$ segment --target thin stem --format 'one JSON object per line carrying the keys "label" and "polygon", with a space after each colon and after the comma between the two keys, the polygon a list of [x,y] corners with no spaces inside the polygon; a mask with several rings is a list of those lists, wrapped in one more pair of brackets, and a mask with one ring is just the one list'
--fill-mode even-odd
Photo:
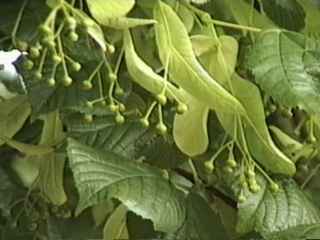
{"label": "thin stem", "polygon": [[262,30],[263,29],[247,26],[242,25],[226,22],[212,19],[211,22],[218,26],[220,26],[236,29],[241,30],[245,30],[253,32],[261,32]]}
{"label": "thin stem", "polygon": [[60,57],[61,55],[62,64],[64,71],[65,75],[68,75],[68,71],[65,60],[65,56],[63,51],[63,47],[61,39],[60,35],[59,37],[58,35],[57,39],[59,51]]}
{"label": "thin stem", "polygon": [[320,163],[316,165],[316,166],[311,172],[302,184],[301,187],[301,189],[304,189],[314,176],[316,175],[320,168]]}
{"label": "thin stem", "polygon": [[194,164],[191,158],[189,158],[188,161],[190,167],[192,172],[195,183],[196,184],[202,183],[201,182],[201,181],[199,177]]}
{"label": "thin stem", "polygon": [[155,100],[154,103],[153,101],[150,107],[149,107],[146,114],[144,118],[147,119],[148,119],[153,110],[157,103]]}
{"label": "thin stem", "polygon": [[14,26],[11,34],[12,38],[12,41],[15,46],[16,44],[16,35],[21,21],[24,10],[27,4],[28,0],[24,0],[18,13],[18,15]]}

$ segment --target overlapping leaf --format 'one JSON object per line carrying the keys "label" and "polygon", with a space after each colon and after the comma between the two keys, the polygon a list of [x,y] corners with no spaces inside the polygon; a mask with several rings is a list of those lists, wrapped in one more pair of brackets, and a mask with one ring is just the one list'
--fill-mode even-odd
{"label": "overlapping leaf", "polygon": [[249,68],[255,77],[255,80],[264,91],[271,96],[278,102],[288,107],[299,107],[311,113],[319,113],[320,95],[320,83],[318,77],[306,71],[306,61],[311,65],[317,66],[319,59],[312,51],[307,51],[310,39],[298,33],[282,30],[274,29],[262,33],[254,45],[248,61]]}
{"label": "overlapping leaf", "polygon": [[77,211],[78,215],[83,210],[88,207],[104,201],[108,198],[117,198],[130,210],[141,216],[152,220],[156,230],[168,232],[174,232],[181,226],[185,218],[184,196],[163,178],[161,171],[148,166],[130,161],[110,152],[99,152],[94,149],[81,144],[69,138],[67,150],[76,185],[80,195],[80,199]]}
{"label": "overlapping leaf", "polygon": [[237,230],[242,233],[248,232],[254,230],[261,233],[267,239],[273,240],[278,239],[305,239],[309,237],[308,234],[316,234],[317,229],[320,229],[320,215],[319,210],[304,194],[292,180],[285,180],[278,183],[281,184],[280,190],[276,192],[271,191],[265,179],[259,177],[259,183],[263,188],[256,194],[248,193],[248,198],[244,203],[239,205],[239,212]]}

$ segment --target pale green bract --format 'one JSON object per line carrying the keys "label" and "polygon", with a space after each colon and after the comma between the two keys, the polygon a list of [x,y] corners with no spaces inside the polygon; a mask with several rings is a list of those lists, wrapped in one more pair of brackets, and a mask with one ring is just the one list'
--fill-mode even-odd
{"label": "pale green bract", "polygon": [[158,49],[160,58],[163,65],[166,66],[169,60],[169,75],[173,81],[190,94],[199,100],[207,104],[212,109],[230,113],[237,112],[240,114],[244,114],[244,110],[240,103],[226,90],[213,79],[201,65],[197,60],[193,52],[190,39],[184,25],[172,8],[159,0],[154,9],[154,17],[158,23],[155,26]]}

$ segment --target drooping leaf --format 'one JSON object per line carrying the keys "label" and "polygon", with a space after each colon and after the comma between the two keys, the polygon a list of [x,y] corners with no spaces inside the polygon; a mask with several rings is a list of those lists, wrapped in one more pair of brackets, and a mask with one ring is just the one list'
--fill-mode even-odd
{"label": "drooping leaf", "polygon": [[128,233],[126,225],[127,214],[128,210],[125,206],[121,204],[115,210],[110,216],[107,221],[104,227],[104,240],[115,239],[128,239]]}
{"label": "drooping leaf", "polygon": [[205,70],[197,60],[193,52],[190,39],[184,25],[172,8],[163,2],[160,1],[154,8],[154,17],[158,22],[155,26],[158,49],[161,61],[164,66],[169,66],[169,73],[173,81],[185,90],[192,96],[205,103],[212,109],[227,112],[237,112],[242,115],[244,111],[240,103],[227,91],[212,78]]}
{"label": "drooping leaf", "polygon": [[174,119],[173,130],[173,135],[175,142],[180,150],[187,155],[192,157],[204,153],[207,149],[209,143],[209,139],[207,129],[207,123],[209,111],[209,106],[199,101],[192,96],[185,92],[184,93],[188,110],[182,114],[176,114]]}
{"label": "drooping leaf", "polygon": [[[4,137],[10,138],[14,136],[21,128],[29,116],[31,112],[30,104],[28,102],[26,97],[24,96],[17,96],[17,97],[7,100],[0,102],[0,137]],[[5,142],[0,138],[0,147]]]}
{"label": "drooping leaf", "polygon": [[141,164],[130,161],[110,152],[100,152],[79,143],[69,138],[67,150],[76,185],[80,195],[80,199],[77,210],[77,214],[88,207],[96,204],[109,198],[117,198],[130,210],[143,217],[152,220],[156,230],[168,232],[174,232],[181,226],[185,216],[185,212],[184,199],[182,193],[177,190],[166,181],[163,177],[161,171]]}
{"label": "drooping leaf", "polygon": [[258,178],[261,189],[258,193],[247,193],[247,200],[243,203],[239,205],[238,223],[237,228],[239,232],[244,233],[254,230],[261,233],[266,239],[274,240],[277,239],[304,239],[308,238],[308,233],[315,233],[315,229],[320,227],[320,215],[319,210],[304,194],[293,180],[283,180],[279,182],[280,187],[279,191],[275,192],[271,191],[268,184],[264,178]]}
{"label": "drooping leaf", "polygon": [[320,60],[311,52],[307,51],[309,39],[298,33],[282,30],[275,29],[263,32],[257,40],[249,57],[248,64],[249,68],[255,77],[255,80],[264,91],[280,103],[288,107],[299,107],[311,113],[319,113],[320,94],[320,86],[319,79],[313,75],[309,74],[305,69],[306,60],[309,64],[318,62]]}
{"label": "drooping leaf", "polygon": [[[60,205],[64,203],[67,199],[63,184],[64,180],[64,174],[65,157],[63,153],[52,152],[44,155],[39,156],[39,180],[38,185],[43,195],[52,203],[56,205]],[[43,131],[41,137],[40,144],[45,145],[55,145],[61,141],[64,137],[63,128],[58,111],[47,114],[44,118],[44,124]]]}

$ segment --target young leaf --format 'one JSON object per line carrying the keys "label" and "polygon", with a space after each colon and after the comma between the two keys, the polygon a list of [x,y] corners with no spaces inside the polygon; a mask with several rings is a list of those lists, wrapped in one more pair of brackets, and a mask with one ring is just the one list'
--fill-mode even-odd
{"label": "young leaf", "polygon": [[[25,96],[17,96],[17,97],[7,100],[0,102],[0,137],[4,137],[9,138],[13,137],[21,128],[29,116],[31,112],[31,110],[30,105]],[[0,146],[4,144],[4,140],[0,138]]]}
{"label": "young leaf", "polygon": [[320,224],[320,213],[318,208],[314,206],[312,202],[308,199],[293,180],[285,180],[278,182],[280,189],[276,192],[271,191],[268,184],[264,178],[259,177],[258,182],[262,189],[257,193],[253,193],[247,192],[247,200],[243,203],[239,205],[239,211],[237,229],[240,233],[246,233],[253,230],[259,232],[267,239],[290,239],[290,235],[294,239],[306,239],[301,237],[308,232],[305,230],[317,227],[319,230]]}
{"label": "young leaf", "polygon": [[158,49],[161,61],[164,66],[169,65],[169,73],[173,81],[179,85],[191,95],[201,101],[207,104],[210,108],[224,112],[238,112],[239,114],[243,114],[244,110],[239,102],[227,91],[213,79],[209,75],[197,60],[193,52],[190,39],[184,25],[171,7],[166,4],[159,1],[154,10],[154,17],[158,22],[155,26]]}
{"label": "young leaf", "polygon": [[104,232],[104,240],[119,239],[128,239],[128,231],[126,226],[127,214],[128,210],[125,205],[120,204],[110,216],[105,224],[103,232]]}
{"label": "young leaf", "polygon": [[[64,203],[67,199],[66,193],[64,191],[63,181],[64,179],[64,172],[65,158],[64,154],[52,152],[45,155],[39,156],[39,180],[38,185],[43,195],[52,203],[56,205],[60,205]],[[55,111],[44,116],[44,124],[43,131],[41,136],[40,145],[47,145],[51,146],[56,144],[64,138],[63,129],[62,123],[59,116],[59,113]]]}
{"label": "young leaf", "polygon": [[117,198],[130,210],[143,217],[152,220],[156,230],[167,232],[174,232],[181,226],[185,218],[185,210],[183,194],[177,190],[164,179],[160,171],[151,167],[130,161],[110,152],[100,152],[79,143],[69,138],[67,150],[76,185],[80,195],[80,199],[76,213],[78,214],[87,207],[97,204],[109,198]]}
{"label": "young leaf", "polygon": [[305,63],[317,65],[319,58],[310,51],[306,51],[310,40],[298,33],[283,30],[273,29],[262,33],[259,37],[254,45],[248,61],[249,68],[255,76],[255,80],[267,94],[271,96],[280,103],[288,107],[294,107],[298,106],[310,113],[320,113],[319,105],[320,103],[320,86],[318,78],[308,73],[305,68]]}
{"label": "young leaf", "polygon": [[116,0],[87,0],[87,3],[90,11],[93,16],[98,22],[103,24],[106,21],[111,18],[116,18],[125,16],[134,6],[135,4],[135,0],[120,0],[122,1]]}
{"label": "young leaf", "polygon": [[209,111],[209,107],[204,103],[199,101],[187,93],[183,91],[183,95],[185,96],[186,102],[188,109],[185,113],[181,114],[176,114],[174,119],[173,130],[173,135],[175,142],[180,150],[185,154],[192,157],[204,153],[207,149],[209,143],[209,139],[207,129],[207,123]]}

